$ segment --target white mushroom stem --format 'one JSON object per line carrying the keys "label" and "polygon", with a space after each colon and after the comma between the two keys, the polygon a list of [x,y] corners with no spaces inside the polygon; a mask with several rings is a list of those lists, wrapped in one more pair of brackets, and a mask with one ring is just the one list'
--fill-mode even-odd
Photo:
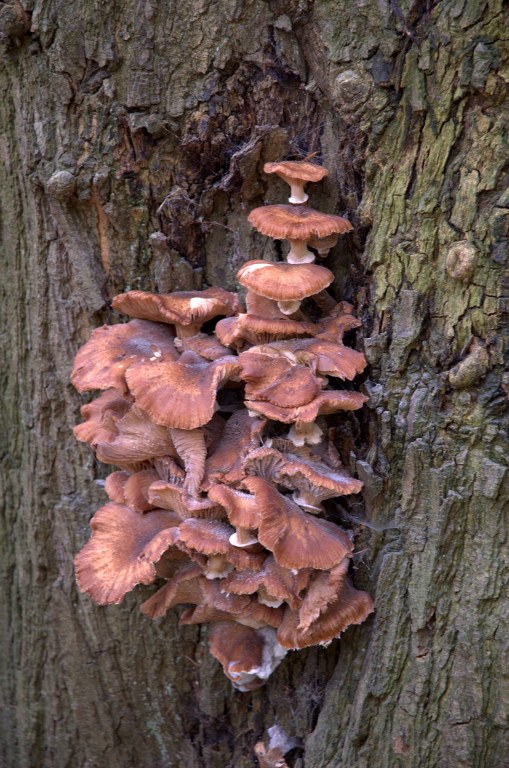
{"label": "white mushroom stem", "polygon": [[204,574],[206,578],[210,580],[218,578],[223,578],[233,571],[234,567],[226,558],[221,555],[208,556],[207,565]]}
{"label": "white mushroom stem", "polygon": [[306,240],[289,239],[291,248],[287,256],[288,263],[295,264],[311,263],[315,261],[315,254],[308,249]]}
{"label": "white mushroom stem", "polygon": [[183,325],[179,324],[175,324],[176,333],[178,339],[184,339],[189,338],[196,335],[200,332],[202,323],[197,324]]}
{"label": "white mushroom stem", "polygon": [[300,422],[295,422],[292,426],[288,434],[288,439],[296,446],[301,447],[306,444],[311,445],[319,445],[323,436],[323,432],[315,422],[306,423]]}
{"label": "white mushroom stem", "polygon": [[318,514],[323,511],[323,507],[319,503],[317,499],[313,496],[311,492],[307,492],[302,490],[295,490],[292,495],[292,498],[294,502],[312,514]]}
{"label": "white mushroom stem", "polygon": [[309,197],[304,190],[304,186],[306,182],[301,180],[293,179],[286,177],[285,180],[290,186],[291,194],[289,198],[289,203],[294,204],[302,204],[308,201]]}
{"label": "white mushroom stem", "polygon": [[258,597],[258,601],[262,604],[272,608],[276,608],[281,606],[284,601],[271,595],[268,591],[264,585],[261,585],[257,591]]}
{"label": "white mushroom stem", "polygon": [[297,301],[278,301],[278,306],[281,312],[287,315],[293,314],[300,308],[301,300]]}
{"label": "white mushroom stem", "polygon": [[233,546],[241,548],[245,548],[253,545],[258,543],[258,540],[256,536],[256,532],[250,529],[240,527],[236,527],[236,532],[229,537],[229,541]]}

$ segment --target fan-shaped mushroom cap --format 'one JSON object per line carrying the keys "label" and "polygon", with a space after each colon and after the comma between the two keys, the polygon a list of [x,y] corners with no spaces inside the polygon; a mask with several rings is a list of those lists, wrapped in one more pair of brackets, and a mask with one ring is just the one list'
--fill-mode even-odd
{"label": "fan-shaped mushroom cap", "polygon": [[207,498],[195,498],[190,496],[186,491],[184,487],[185,478],[176,478],[172,481],[159,481],[155,482],[150,486],[148,495],[150,502],[160,508],[173,510],[183,520],[191,517],[195,517],[211,519],[224,519],[226,515],[222,507]]}
{"label": "fan-shaped mushroom cap", "polygon": [[292,339],[274,342],[269,345],[262,345],[248,350],[248,354],[280,354],[291,353],[295,358],[296,362],[308,365],[312,371],[321,375],[338,377],[344,379],[351,380],[358,374],[362,373],[366,365],[366,359],[363,354],[341,344],[324,339]]}
{"label": "fan-shaped mushroom cap", "polygon": [[214,413],[218,389],[228,380],[238,380],[240,365],[236,357],[230,356],[210,363],[186,358],[189,353],[185,353],[179,361],[159,364],[143,363],[131,367],[127,374],[128,386],[135,397],[138,405],[146,411],[156,424],[164,426],[187,430],[198,428],[210,421]]}
{"label": "fan-shaped mushroom cap", "polygon": [[112,473],[106,478],[104,488],[110,500],[117,503],[122,504],[126,503],[124,491],[124,487],[127,481],[131,476],[129,472],[123,471],[117,471]]}
{"label": "fan-shaped mushroom cap", "polygon": [[247,219],[260,233],[276,239],[302,240],[307,241],[313,238],[322,238],[335,233],[343,234],[352,230],[352,224],[346,219],[337,215],[326,214],[303,205],[268,205],[253,209]]}
{"label": "fan-shaped mushroom cap", "polygon": [[177,456],[169,430],[154,423],[147,414],[134,404],[126,414],[114,424],[115,432],[113,439],[97,443],[96,450],[97,456],[100,461],[117,465],[121,467],[136,462],[152,459],[159,456]]}
{"label": "fan-shaped mushroom cap", "polygon": [[237,278],[242,285],[267,298],[280,302],[288,302],[303,299],[326,288],[334,279],[333,273],[324,267],[313,264],[290,264],[282,262],[274,263],[262,260],[253,260],[245,263],[237,274]]}
{"label": "fan-shaped mushroom cap", "polygon": [[328,414],[343,410],[358,410],[369,399],[360,393],[349,391],[328,390],[320,392],[312,402],[296,408],[284,408],[265,401],[249,401],[249,410],[263,415],[267,418],[285,423],[299,422],[313,422],[321,414]]}
{"label": "fan-shaped mushroom cap", "polygon": [[[292,608],[298,608],[302,602],[301,593],[308,585],[312,573],[311,569],[301,569],[297,571],[284,568],[277,563],[272,555],[265,559],[262,569],[257,571],[249,570],[241,570],[235,571],[225,578],[222,584],[222,589],[235,594],[253,594],[264,587],[266,593],[279,601],[286,601]],[[259,600],[264,604],[268,604],[259,596]]]}
{"label": "fan-shaped mushroom cap", "polygon": [[244,480],[244,485],[259,498],[261,513],[261,520],[258,532],[258,538],[261,544],[273,553],[277,563],[285,568],[314,568],[320,570],[329,569],[352,553],[352,545],[346,533],[334,524],[307,514],[288,498],[283,496],[266,481],[258,477],[251,477]]}
{"label": "fan-shaped mushroom cap", "polygon": [[110,502],[95,513],[91,521],[92,537],[75,558],[76,577],[81,591],[91,596],[94,601],[101,605],[121,602],[126,593],[139,583],[148,584],[155,580],[156,574],[154,565],[160,558],[167,546],[159,550],[154,544],[154,540],[161,531],[177,526],[180,522],[179,517],[170,512],[155,510],[144,515],[138,514],[125,505]]}
{"label": "fan-shaped mushroom cap", "polygon": [[146,469],[135,473],[130,476],[125,483],[123,488],[125,503],[134,511],[142,513],[154,508],[154,505],[148,500],[148,491],[151,484],[159,480],[159,475],[155,469]]}
{"label": "fan-shaped mushroom cap", "polygon": [[136,290],[116,296],[112,303],[115,309],[125,314],[142,319],[174,324],[177,330],[177,334],[180,338],[194,335],[199,332],[201,325],[207,321],[219,315],[231,315],[241,310],[241,306],[236,295],[220,288],[211,287],[203,291],[195,291],[175,292],[171,294],[155,294]]}
{"label": "fan-shaped mushroom cap", "polygon": [[294,365],[284,357],[272,358],[266,355],[253,353],[249,351],[239,355],[239,360],[242,366],[240,377],[246,383],[245,394],[248,408],[250,399],[259,400],[266,400],[282,407],[296,407],[311,402],[321,389],[321,382],[306,366]]}
{"label": "fan-shaped mushroom cap", "polygon": [[298,649],[317,644],[326,645],[334,638],[339,636],[348,626],[362,623],[373,610],[373,601],[367,593],[355,589],[346,578],[338,598],[305,630],[298,628],[299,622],[299,612],[289,608],[285,610],[283,621],[278,629],[277,638],[280,644],[286,649]]}
{"label": "fan-shaped mushroom cap", "polygon": [[216,360],[231,354],[230,350],[219,342],[215,337],[203,333],[199,333],[193,336],[183,339],[175,339],[175,346],[180,352],[190,351],[200,356],[209,361]]}
{"label": "fan-shaped mushroom cap", "polygon": [[298,629],[304,631],[308,630],[311,625],[328,606],[337,599],[343,587],[344,582],[347,577],[350,560],[348,557],[328,571],[315,572],[312,577],[303,600],[299,608],[299,622]]}
{"label": "fan-shaped mushroom cap", "polygon": [[217,484],[219,485],[213,485],[209,491],[209,497],[214,500],[227,510],[228,517],[230,522],[236,529],[235,533],[231,535],[229,540],[232,545],[244,548],[257,543],[255,531],[258,526],[260,517],[254,496],[226,486]]}
{"label": "fan-shaped mushroom cap", "polygon": [[175,541],[176,546],[186,552],[192,557],[194,552],[204,555],[221,555],[229,562],[239,568],[258,569],[262,566],[265,554],[254,554],[230,545],[229,538],[235,530],[227,523],[216,520],[207,520],[192,518],[188,518],[180,524]]}
{"label": "fan-shaped mushroom cap", "polygon": [[200,586],[202,579],[202,570],[196,563],[187,563],[178,569],[172,578],[162,587],[158,590],[140,606],[140,611],[154,619],[163,617],[168,610],[177,605],[186,603],[197,604],[202,600],[202,592]]}
{"label": "fan-shaped mushroom cap", "polygon": [[231,680],[235,688],[241,691],[253,690],[261,686],[278,665],[286,653],[277,642],[274,630],[265,629],[257,630],[235,622],[212,622],[209,637],[209,646],[211,654],[222,664],[225,675]]}
{"label": "fan-shaped mushroom cap", "polygon": [[[208,580],[204,578],[201,583],[203,594],[203,601],[195,609],[181,617],[181,623],[190,624],[200,623],[217,620],[224,620],[236,621],[242,624],[256,628],[269,627],[278,627],[281,621],[283,613],[283,608],[273,608],[262,604],[253,596],[237,595],[223,591],[223,579]],[[218,619],[216,611],[221,611],[223,615]]]}
{"label": "fan-shaped mushroom cap", "polygon": [[75,358],[71,378],[72,383],[78,391],[82,392],[87,390],[115,388],[126,393],[125,372],[133,363],[152,359],[174,360],[178,358],[178,353],[174,346],[173,335],[168,328],[161,325],[140,320],[135,320],[128,323],[109,326],[105,325],[94,330],[89,340],[78,352]]}
{"label": "fan-shaped mushroom cap", "polygon": [[250,416],[248,410],[243,408],[235,412],[226,423],[222,437],[215,451],[207,458],[205,468],[205,478],[201,488],[208,491],[213,483],[231,484],[240,481],[244,475],[241,465],[244,455],[249,449],[259,445],[261,441],[261,434],[266,423],[264,419]]}
{"label": "fan-shaped mushroom cap", "polygon": [[243,465],[247,474],[254,474],[266,478],[277,484],[295,491],[293,501],[315,513],[321,511],[320,503],[326,499],[359,492],[362,488],[362,482],[352,477],[344,470],[333,470],[327,466],[311,459],[307,459],[291,453],[283,454],[271,447],[263,447],[250,452],[246,458]]}
{"label": "fan-shaped mushroom cap", "polygon": [[299,336],[312,335],[313,324],[293,320],[287,317],[275,318],[259,317],[255,315],[240,314],[233,318],[227,318],[220,321],[216,326],[215,332],[222,343],[236,349],[242,348],[246,342],[252,344],[262,344],[269,343],[275,340]]}
{"label": "fan-shaped mushroom cap", "polygon": [[221,484],[216,484],[211,487],[208,493],[210,499],[220,505],[225,509],[231,524],[235,526],[250,529],[257,529],[260,521],[260,513],[254,496],[237,489],[232,488]]}
{"label": "fan-shaped mushroom cap", "polygon": [[73,432],[76,439],[94,446],[99,442],[113,440],[117,432],[115,424],[128,412],[132,403],[117,390],[111,389],[102,393],[91,402],[81,407],[81,413],[85,421],[74,427]]}
{"label": "fan-shaped mushroom cap", "polygon": [[304,191],[304,185],[308,182],[318,182],[328,175],[328,169],[305,160],[301,161],[291,161],[271,162],[264,164],[264,172],[268,174],[275,173],[291,187],[291,195],[288,201],[293,204],[300,204],[304,203],[308,200],[308,196]]}
{"label": "fan-shaped mushroom cap", "polygon": [[172,440],[179,457],[183,461],[186,472],[186,476],[184,484],[184,490],[192,496],[197,496],[199,488],[202,482],[204,476],[206,455],[207,451],[206,446],[204,428],[187,430],[177,429],[172,429],[171,434]]}

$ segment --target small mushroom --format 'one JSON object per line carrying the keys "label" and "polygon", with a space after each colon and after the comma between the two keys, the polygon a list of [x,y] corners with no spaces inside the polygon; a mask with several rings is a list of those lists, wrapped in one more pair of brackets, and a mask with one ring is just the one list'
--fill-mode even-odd
{"label": "small mushroom", "polygon": [[321,238],[336,234],[342,234],[352,230],[352,225],[346,218],[325,214],[303,205],[270,205],[256,208],[248,215],[248,220],[258,231],[275,239],[287,239],[290,243],[290,250],[287,256],[288,264],[309,264],[315,261],[315,254],[307,249],[308,242],[313,238]]}
{"label": "small mushroom", "polygon": [[274,630],[266,629],[255,629],[236,622],[214,622],[211,626],[209,637],[209,646],[211,654],[222,664],[225,675],[230,679],[237,690],[248,691],[261,687],[286,654],[277,641]]}
{"label": "small mushroom", "polygon": [[289,203],[298,205],[305,203],[309,199],[303,188],[307,182],[318,182],[328,175],[328,170],[325,168],[305,160],[303,161],[293,161],[271,162],[265,164],[263,169],[265,173],[270,174],[275,173],[290,186],[291,192]]}
{"label": "small mushroom", "polygon": [[297,311],[303,299],[314,294],[328,286],[334,279],[333,273],[324,267],[313,264],[304,264],[273,263],[261,260],[253,260],[244,264],[237,274],[237,278],[242,285],[264,297],[277,301],[279,309],[285,314],[292,314]]}
{"label": "small mushroom", "polygon": [[220,288],[213,287],[202,291],[193,291],[175,292],[171,294],[155,294],[142,291],[132,291],[116,296],[112,302],[114,309],[130,316],[161,323],[169,323],[174,324],[178,338],[184,339],[198,334],[204,323],[218,316],[229,316],[241,310],[241,306],[236,295]]}
{"label": "small mushroom", "polygon": [[128,464],[152,459],[159,456],[177,456],[170,430],[155,424],[144,411],[143,411],[134,404],[125,415],[111,424],[111,432],[110,439],[97,442],[96,446],[96,454],[100,461],[122,467]]}
{"label": "small mushroom", "polygon": [[102,441],[108,442],[114,439],[117,434],[116,423],[129,411],[132,403],[117,390],[108,389],[91,402],[81,407],[81,413],[85,421],[73,428],[73,435],[79,440],[93,446]]}
{"label": "small mushroom", "polygon": [[230,522],[235,528],[235,532],[230,537],[229,541],[234,546],[245,548],[257,544],[256,530],[259,526],[260,516],[255,497],[250,494],[229,487],[225,485],[218,484],[212,486],[208,492],[209,498],[225,508]]}

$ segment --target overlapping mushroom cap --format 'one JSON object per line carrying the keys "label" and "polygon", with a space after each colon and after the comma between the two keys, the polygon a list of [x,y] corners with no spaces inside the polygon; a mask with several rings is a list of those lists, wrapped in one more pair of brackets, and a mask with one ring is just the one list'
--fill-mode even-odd
{"label": "overlapping mushroom cap", "polygon": [[219,316],[229,316],[241,310],[241,305],[236,295],[219,288],[209,288],[203,291],[195,291],[177,292],[167,295],[134,290],[117,296],[113,300],[113,307],[119,311],[130,316],[162,323],[169,323],[174,324],[179,338],[185,338],[199,333],[201,326],[207,321]]}

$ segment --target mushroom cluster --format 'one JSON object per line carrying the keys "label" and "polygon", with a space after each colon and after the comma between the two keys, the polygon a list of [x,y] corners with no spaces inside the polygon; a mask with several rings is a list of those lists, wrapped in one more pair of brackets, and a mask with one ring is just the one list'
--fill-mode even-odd
{"label": "mushroom cluster", "polygon": [[[352,228],[346,219],[317,212],[305,205],[304,183],[322,178],[326,169],[305,161],[266,164],[265,172],[278,174],[291,185],[290,204],[256,208],[248,218],[258,231],[290,242],[289,262],[249,261],[239,271],[238,280],[247,290],[245,312],[235,294],[219,288],[162,295],[134,290],[114,297],[113,307],[133,320],[96,329],[76,356],[71,380],[78,391],[103,390],[97,398],[82,407],[83,422],[74,428],[76,438],[89,444],[100,461],[119,467],[104,481],[109,500],[91,519],[92,537],[74,559],[79,588],[100,605],[117,604],[138,584],[158,583],[158,589],[141,606],[141,611],[155,620],[175,606],[184,606],[180,624],[210,623],[210,649],[237,690],[251,690],[261,686],[289,650],[328,643],[350,625],[361,623],[374,608],[369,595],[354,588],[347,576],[353,547],[350,535],[325,517],[325,500],[360,492],[362,484],[343,467],[326,416],[361,408],[366,398],[345,384],[365,369],[365,356],[342,343],[344,333],[361,325],[346,302],[336,303],[324,291],[334,278],[328,269],[313,263],[316,251],[328,249],[338,235]],[[305,314],[299,303],[318,294],[316,305],[327,308],[327,317]],[[204,324],[214,332],[201,332]]]}

